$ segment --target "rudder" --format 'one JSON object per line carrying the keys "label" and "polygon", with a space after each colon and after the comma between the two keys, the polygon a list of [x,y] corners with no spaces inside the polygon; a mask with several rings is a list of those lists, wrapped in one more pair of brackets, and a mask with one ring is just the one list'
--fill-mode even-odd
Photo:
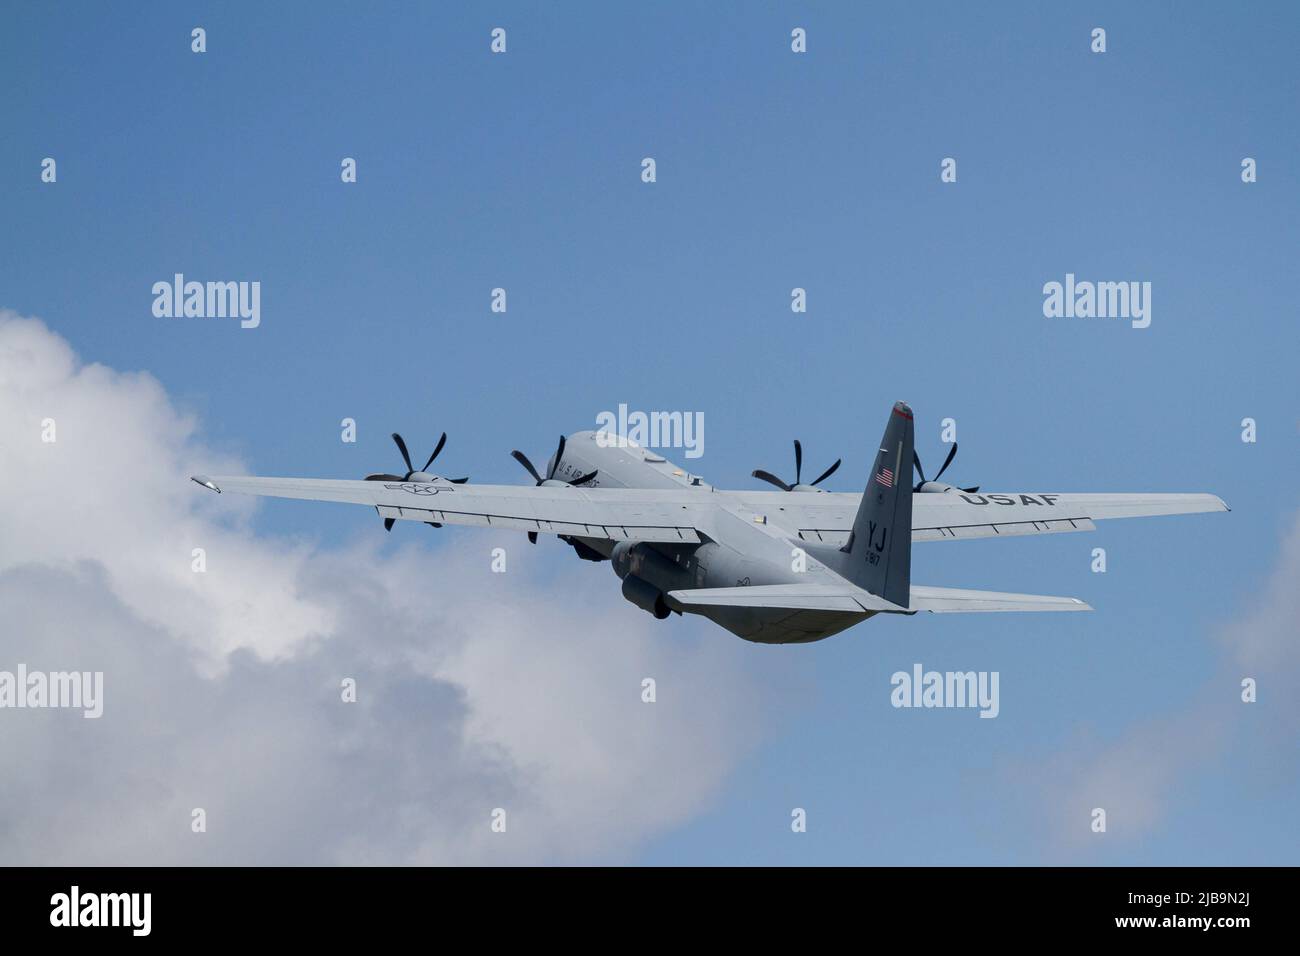
{"label": "rudder", "polygon": [[896,402],[891,413],[848,541],[840,550],[845,556],[841,573],[854,583],[875,595],[904,608],[910,607],[910,558],[912,534],[912,490],[910,478],[914,444],[914,427],[912,411],[904,402]]}

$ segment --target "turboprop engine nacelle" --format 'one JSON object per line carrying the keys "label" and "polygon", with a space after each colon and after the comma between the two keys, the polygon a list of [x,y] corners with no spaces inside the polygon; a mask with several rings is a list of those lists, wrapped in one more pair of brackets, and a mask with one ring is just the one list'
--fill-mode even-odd
{"label": "turboprop engine nacelle", "polygon": [[630,574],[623,578],[622,593],[627,600],[639,607],[653,614],[655,618],[662,620],[668,617],[671,612],[665,602],[663,592],[645,580]]}
{"label": "turboprop engine nacelle", "polygon": [[919,493],[945,493],[957,490],[955,486],[949,484],[931,480],[923,482],[914,490]]}
{"label": "turboprop engine nacelle", "polygon": [[626,578],[629,574],[637,576],[659,585],[662,590],[669,590],[675,587],[688,586],[682,573],[682,568],[660,552],[645,543],[622,541],[613,547],[610,558],[613,569],[620,578]]}
{"label": "turboprop engine nacelle", "polygon": [[664,591],[690,586],[689,574],[683,567],[646,543],[624,541],[615,545],[610,556],[611,564],[616,574],[623,580],[622,593],[627,600],[662,620],[672,612],[666,603]]}

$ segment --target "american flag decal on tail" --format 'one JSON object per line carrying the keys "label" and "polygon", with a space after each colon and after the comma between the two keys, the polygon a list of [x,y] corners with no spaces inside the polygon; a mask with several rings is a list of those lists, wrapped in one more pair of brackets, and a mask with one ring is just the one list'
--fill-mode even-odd
{"label": "american flag decal on tail", "polygon": [[875,480],[881,485],[887,488],[892,488],[894,481],[894,476],[892,471],[888,468],[882,467],[879,473],[875,476]]}

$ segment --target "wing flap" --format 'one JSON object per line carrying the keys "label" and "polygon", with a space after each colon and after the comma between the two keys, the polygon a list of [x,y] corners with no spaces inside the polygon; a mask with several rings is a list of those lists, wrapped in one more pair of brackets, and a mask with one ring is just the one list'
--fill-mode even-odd
{"label": "wing flap", "polygon": [[[913,527],[912,542],[942,540],[950,540],[1089,531],[1095,530],[1095,524],[1089,518],[1069,518],[1065,519],[1034,520],[1013,522],[997,522],[981,524],[955,524],[932,527]],[[804,541],[841,547],[848,541],[848,531],[835,529],[800,529],[797,536]]]}
{"label": "wing flap", "polygon": [[541,518],[504,514],[463,512],[449,510],[380,505],[376,509],[382,517],[462,526],[499,528],[618,541],[625,540],[665,543],[697,543],[701,540],[694,528],[682,526],[658,526],[627,524],[620,525],[550,520]]}
{"label": "wing flap", "polygon": [[1095,523],[1089,518],[1056,519],[964,525],[958,524],[928,528],[913,528],[913,541],[950,540],[1090,531],[1095,530]]}

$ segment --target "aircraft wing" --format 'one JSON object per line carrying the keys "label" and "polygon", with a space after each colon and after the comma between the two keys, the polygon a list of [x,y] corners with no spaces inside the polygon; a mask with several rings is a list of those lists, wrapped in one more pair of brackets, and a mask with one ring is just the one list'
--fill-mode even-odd
{"label": "aircraft wing", "polygon": [[[375,507],[384,518],[484,527],[494,527],[612,540],[696,543],[722,510],[735,509],[764,518],[771,528],[792,537],[839,546],[846,542],[861,496],[856,494],[791,494],[783,492],[718,492],[695,490],[459,485],[443,482],[393,482],[331,479],[195,476],[197,482],[216,491],[360,504]],[[913,495],[913,541],[998,537],[1093,530],[1095,520],[1117,518],[1227,511],[1224,501],[1211,494],[1159,494],[975,493],[948,492]]]}
{"label": "aircraft wing", "polygon": [[[976,493],[945,492],[918,494],[913,496],[913,541],[948,540],[1042,534],[1095,530],[1095,520],[1228,511],[1224,501],[1212,494],[1170,494]],[[815,496],[832,500],[786,504],[776,521],[791,527],[804,540],[841,546],[846,541],[856,511],[858,495]]]}
{"label": "aircraft wing", "polygon": [[695,529],[699,510],[694,497],[651,492],[553,487],[457,485],[446,482],[413,482],[251,477],[199,476],[192,479],[211,490],[264,496],[358,504],[375,507],[382,517],[454,525],[503,528],[601,539],[680,543],[695,543],[701,539]]}

